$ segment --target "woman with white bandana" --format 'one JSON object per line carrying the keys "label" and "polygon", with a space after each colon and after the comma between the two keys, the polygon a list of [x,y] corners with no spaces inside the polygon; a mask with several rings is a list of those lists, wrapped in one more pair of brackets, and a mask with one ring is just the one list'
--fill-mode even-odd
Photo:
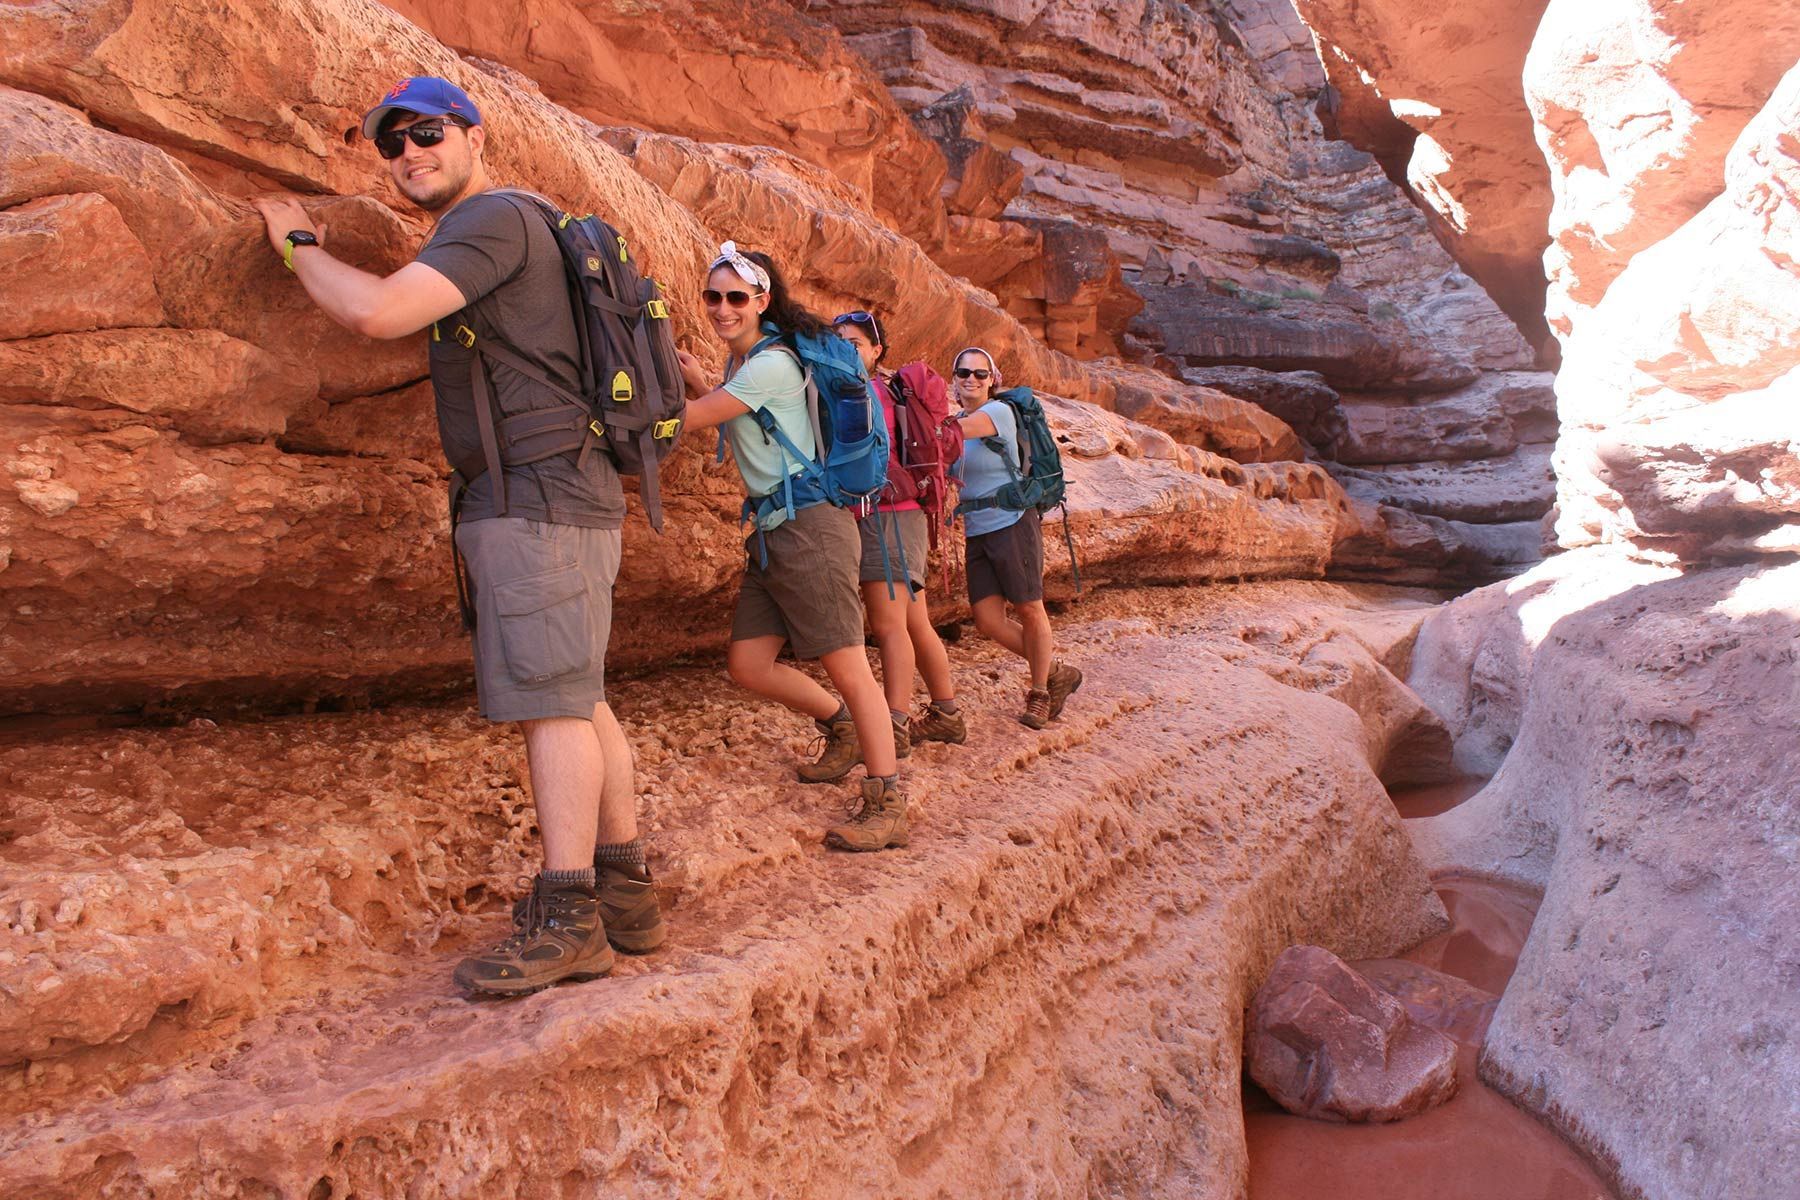
{"label": "woman with white bandana", "polygon": [[[1080,670],[1054,661],[1054,635],[1043,600],[1043,548],[1038,511],[988,507],[964,515],[968,593],[977,630],[1027,662],[1029,681],[1020,723],[1040,730],[1061,713],[1068,698],[1083,683]],[[954,359],[952,387],[962,410],[960,422],[965,440],[962,497],[965,502],[989,498],[1016,476],[1020,432],[1012,407],[996,397],[1003,383],[995,358],[982,347],[968,347]],[[1006,609],[1010,601],[1018,620],[1009,619]]]}
{"label": "woman with white bandana", "polygon": [[[819,502],[798,508],[790,519],[784,505],[770,505],[746,544],[747,561],[734,615],[727,665],[730,677],[742,687],[815,719],[824,746],[817,760],[800,765],[796,774],[805,783],[841,780],[861,760],[868,775],[850,820],[827,831],[826,843],[840,849],[871,850],[907,845],[906,799],[899,791],[894,736],[885,698],[864,652],[863,613],[858,584],[861,539],[850,511]],[[826,323],[793,301],[771,259],[725,242],[710,267],[702,296],[714,331],[729,349],[725,383],[712,388],[701,363],[685,351],[679,356],[690,399],[684,420],[687,433],[722,426],[750,498],[768,497],[782,490],[785,476],[802,471],[759,426],[755,413],[764,410],[802,454],[816,455],[804,377],[795,356],[766,341],[770,333],[828,334]],[[800,660],[818,659],[843,699],[839,701],[809,675],[777,660],[784,643]]]}

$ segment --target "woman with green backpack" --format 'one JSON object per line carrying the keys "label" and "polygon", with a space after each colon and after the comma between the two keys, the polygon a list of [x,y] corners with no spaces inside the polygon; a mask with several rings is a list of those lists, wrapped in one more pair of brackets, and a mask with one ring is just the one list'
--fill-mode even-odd
{"label": "woman with green backpack", "polygon": [[[962,469],[962,501],[957,510],[965,522],[968,593],[977,630],[1027,662],[1030,677],[1020,723],[1039,730],[1060,714],[1070,694],[1082,686],[1082,672],[1054,660],[1054,635],[1043,600],[1044,555],[1039,510],[1034,505],[1010,505],[1025,469],[1018,409],[1000,389],[1002,378],[996,359],[982,347],[969,347],[954,359],[953,386],[962,409],[960,422],[965,441]],[[1009,601],[1018,617],[1016,621],[1006,615]],[[1041,413],[1033,399],[1030,408]]]}
{"label": "woman with green backpack", "polygon": [[[873,398],[853,352],[817,317],[794,301],[768,255],[741,252],[727,241],[710,267],[702,295],[713,330],[729,349],[725,383],[710,388],[702,363],[684,351],[679,358],[690,398],[684,418],[687,433],[720,427],[746,487],[745,520],[755,525],[746,543],[747,562],[735,610],[727,662],[729,675],[738,685],[816,720],[824,750],[816,761],[800,765],[797,774],[805,782],[835,782],[862,760],[868,773],[850,820],[827,831],[826,843],[840,849],[871,850],[907,845],[906,800],[899,790],[893,733],[884,696],[865,655],[858,577],[860,541],[844,480],[864,465],[858,456],[880,454],[870,505],[885,476],[886,439],[872,436]],[[840,702],[808,674],[777,661],[784,643],[802,660],[818,659],[842,698]],[[851,429],[858,386],[864,394],[861,428]]]}

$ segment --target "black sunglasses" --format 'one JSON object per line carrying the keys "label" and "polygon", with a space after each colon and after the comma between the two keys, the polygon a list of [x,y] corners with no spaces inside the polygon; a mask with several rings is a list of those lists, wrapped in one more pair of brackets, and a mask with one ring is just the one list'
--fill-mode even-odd
{"label": "black sunglasses", "polygon": [[454,122],[448,117],[425,120],[404,128],[387,130],[377,134],[373,140],[378,153],[385,160],[397,159],[404,151],[406,141],[410,139],[414,145],[423,148],[434,146],[442,142],[445,136],[447,122],[462,127],[460,122]]}
{"label": "black sunglasses", "polygon": [[953,373],[957,379],[967,379],[972,377],[979,381],[985,381],[989,379],[991,374],[990,370],[986,369],[956,367]]}
{"label": "black sunglasses", "polygon": [[761,296],[762,292],[752,293],[741,290],[733,290],[722,293],[717,290],[708,288],[702,291],[701,295],[706,307],[717,307],[723,302],[734,308],[743,308],[749,305],[756,294]]}

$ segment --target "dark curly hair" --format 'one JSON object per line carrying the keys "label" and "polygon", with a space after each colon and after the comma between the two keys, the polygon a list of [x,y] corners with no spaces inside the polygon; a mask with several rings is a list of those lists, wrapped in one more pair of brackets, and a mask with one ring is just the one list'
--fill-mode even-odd
{"label": "dark curly hair", "polygon": [[769,255],[750,250],[743,255],[763,268],[768,274],[770,281],[770,303],[764,314],[765,319],[772,322],[782,331],[811,336],[821,336],[831,331],[830,325],[820,317],[799,304],[792,298],[785,281]]}

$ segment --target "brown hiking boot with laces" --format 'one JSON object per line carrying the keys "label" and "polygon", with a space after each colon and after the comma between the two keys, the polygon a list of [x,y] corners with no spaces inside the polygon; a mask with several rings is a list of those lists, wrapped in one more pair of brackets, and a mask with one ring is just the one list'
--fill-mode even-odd
{"label": "brown hiking boot with laces", "polygon": [[833,848],[854,851],[876,851],[890,847],[908,846],[907,802],[896,786],[871,777],[863,781],[860,795],[847,822],[831,827],[825,837],[826,844]]}
{"label": "brown hiking boot with laces", "polygon": [[[599,903],[599,914],[608,942],[617,951],[632,954],[649,953],[661,945],[667,936],[653,881],[647,871],[640,879],[629,867],[596,863],[596,891]],[[512,915],[516,928],[532,898],[529,893],[514,903]]]}
{"label": "brown hiking boot with laces", "polygon": [[847,716],[834,722],[815,721],[821,733],[814,743],[815,748],[822,746],[816,761],[798,766],[796,774],[801,781],[811,783],[833,782],[843,778],[862,758],[859,741],[853,720]]}
{"label": "brown hiking boot with laces", "polygon": [[1037,730],[1044,729],[1050,720],[1051,708],[1051,697],[1048,690],[1032,688],[1027,691],[1025,707],[1019,718],[1020,722],[1030,728]]}
{"label": "brown hiking boot with laces", "polygon": [[515,905],[514,932],[491,950],[465,958],[454,971],[454,981],[468,992],[502,996],[525,995],[564,980],[588,981],[609,973],[615,960],[599,916],[599,901],[593,889],[578,884],[556,887],[546,884],[540,875],[521,908]]}
{"label": "brown hiking boot with laces", "polygon": [[1069,697],[1082,686],[1083,673],[1077,668],[1057,662],[1053,664],[1047,683],[1047,688],[1051,701],[1048,715],[1053,721],[1060,715]]}
{"label": "brown hiking boot with laces", "polygon": [[933,705],[927,708],[923,716],[912,721],[908,729],[911,742],[939,741],[959,745],[965,742],[967,735],[966,722],[961,712],[949,713]]}
{"label": "brown hiking boot with laces", "polygon": [[911,755],[911,741],[908,722],[903,719],[895,719],[893,723],[896,759],[905,759]]}

